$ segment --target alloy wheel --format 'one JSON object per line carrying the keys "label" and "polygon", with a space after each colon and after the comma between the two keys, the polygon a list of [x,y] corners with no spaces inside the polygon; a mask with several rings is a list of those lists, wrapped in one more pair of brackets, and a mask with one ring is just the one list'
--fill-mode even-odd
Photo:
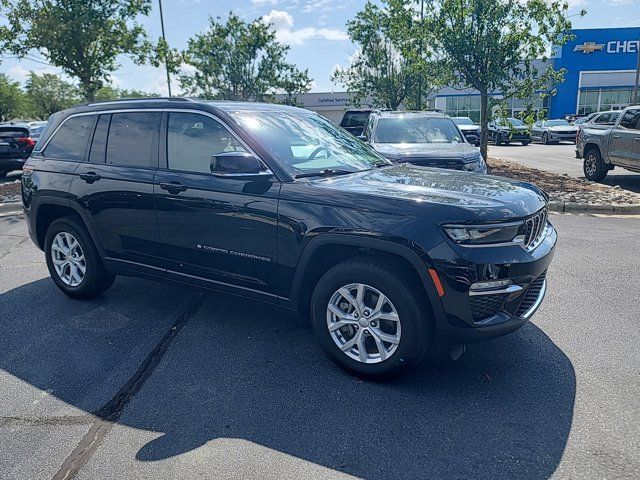
{"label": "alloy wheel", "polygon": [[588,154],[585,160],[585,169],[586,173],[590,176],[594,176],[596,172],[597,168],[597,161],[595,156],[593,153],[589,153],[591,154]]}
{"label": "alloy wheel", "polygon": [[396,309],[390,300],[380,291],[366,284],[354,283],[339,288],[330,298],[327,309],[327,327],[333,341],[344,354],[358,362],[370,364],[379,363],[388,359],[395,353],[399,345],[401,336],[401,321]]}
{"label": "alloy wheel", "polygon": [[65,232],[59,232],[54,238],[51,245],[51,253],[53,265],[58,276],[63,283],[71,287],[75,287],[81,284],[86,274],[86,260],[82,249],[77,239],[71,233]]}

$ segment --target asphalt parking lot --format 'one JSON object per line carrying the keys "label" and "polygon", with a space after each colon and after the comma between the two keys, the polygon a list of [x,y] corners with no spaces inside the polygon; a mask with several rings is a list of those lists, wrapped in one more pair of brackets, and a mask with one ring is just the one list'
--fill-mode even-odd
{"label": "asphalt parking lot", "polygon": [[[585,179],[582,167],[582,160],[575,158],[575,144],[563,142],[559,144],[544,145],[539,143],[533,143],[527,146],[516,144],[495,146],[489,144],[489,155],[500,159],[513,161],[526,166],[561,174],[566,174],[572,177]],[[602,183],[613,186],[618,185],[624,189],[640,193],[640,174],[630,172],[618,167],[608,173]]]}
{"label": "asphalt parking lot", "polygon": [[640,315],[640,258],[637,254],[640,219],[602,218],[552,215],[560,236],[556,257],[549,273],[549,294],[532,323],[505,338],[470,346],[458,362],[439,360],[390,385],[362,382],[335,369],[316,344],[309,329],[276,309],[242,300],[138,279],[119,278],[112,289],[94,301],[74,301],[61,294],[48,277],[42,253],[30,243],[22,217],[0,216],[0,460],[1,479],[100,478],[184,478],[249,479],[292,478],[453,479],[640,478],[640,331],[637,320]]}

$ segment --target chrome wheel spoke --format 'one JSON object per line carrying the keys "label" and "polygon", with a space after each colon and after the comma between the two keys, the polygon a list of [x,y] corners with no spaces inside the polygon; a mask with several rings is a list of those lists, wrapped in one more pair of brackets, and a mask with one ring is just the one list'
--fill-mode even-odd
{"label": "chrome wheel spoke", "polygon": [[349,350],[355,346],[359,338],[359,334],[357,332],[350,340],[340,346],[341,351],[345,351]]}
{"label": "chrome wheel spoke", "polygon": [[390,343],[395,345],[399,344],[399,335],[394,335],[383,332],[379,329],[378,328],[374,328],[372,329],[371,330],[372,334],[377,337],[384,342]]}
{"label": "chrome wheel spoke", "polygon": [[368,355],[365,343],[366,337],[362,331],[363,330],[359,330],[357,334],[356,333],[357,341],[358,353],[360,361],[364,363],[368,360]]}
{"label": "chrome wheel spoke", "polygon": [[378,334],[373,331],[372,330],[372,335],[375,341],[378,352],[382,361],[387,359],[387,352],[381,339]]}

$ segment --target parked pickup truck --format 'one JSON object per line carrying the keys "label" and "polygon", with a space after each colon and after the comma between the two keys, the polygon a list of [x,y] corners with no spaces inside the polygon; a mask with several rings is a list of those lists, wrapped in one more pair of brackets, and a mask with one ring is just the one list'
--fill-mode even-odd
{"label": "parked pickup truck", "polygon": [[595,125],[588,123],[581,125],[577,135],[576,150],[576,156],[583,159],[583,168],[586,179],[593,181],[600,181],[604,179],[609,171],[617,166],[632,171],[640,173],[640,106],[632,106],[623,110],[616,120],[611,126]]}

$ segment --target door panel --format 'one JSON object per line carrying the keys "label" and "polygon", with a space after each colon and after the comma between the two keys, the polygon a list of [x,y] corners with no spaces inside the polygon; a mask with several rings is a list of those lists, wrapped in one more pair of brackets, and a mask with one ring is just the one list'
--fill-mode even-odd
{"label": "door panel", "polygon": [[270,293],[274,290],[275,277],[277,272],[277,210],[280,184],[274,175],[271,179],[257,181],[240,178],[219,178],[210,173],[211,156],[226,151],[247,150],[222,124],[210,117],[194,113],[170,112],[167,119],[166,159],[168,168],[158,170],[154,185],[160,241],[167,268],[175,272]]}
{"label": "door panel", "polygon": [[640,115],[640,109],[631,109],[626,111],[618,126],[612,129],[609,142],[609,157],[616,165],[625,166],[640,166],[640,131],[639,127]]}
{"label": "door panel", "polygon": [[159,266],[163,263],[158,256],[158,236],[153,191],[153,184],[157,161],[159,130],[161,114],[154,112],[101,114],[94,134],[88,161],[79,165],[70,190],[85,208],[100,244],[108,257],[123,260]]}

